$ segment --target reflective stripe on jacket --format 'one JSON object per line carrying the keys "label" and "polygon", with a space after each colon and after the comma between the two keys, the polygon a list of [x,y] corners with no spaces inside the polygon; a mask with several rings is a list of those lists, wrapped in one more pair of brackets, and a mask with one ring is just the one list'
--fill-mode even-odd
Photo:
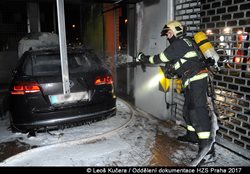
{"label": "reflective stripe on jacket", "polygon": [[[168,63],[168,62],[174,65],[174,68],[177,75],[183,78],[183,86],[186,87],[189,83],[193,81],[202,79],[207,77],[208,75],[209,74],[205,73],[197,75],[197,73],[203,69],[205,69],[204,68],[198,57],[199,56],[196,50],[193,45],[194,44],[191,39],[192,38],[188,38],[184,37],[184,38],[177,39],[172,43],[164,51],[159,54],[155,55],[149,57],[149,62],[152,64],[164,63]],[[186,76],[185,72],[188,72],[188,75]]]}

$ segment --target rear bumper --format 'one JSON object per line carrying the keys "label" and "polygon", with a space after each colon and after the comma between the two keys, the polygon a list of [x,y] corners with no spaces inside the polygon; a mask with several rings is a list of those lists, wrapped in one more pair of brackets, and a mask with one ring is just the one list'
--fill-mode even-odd
{"label": "rear bumper", "polygon": [[34,112],[26,110],[21,111],[15,110],[11,113],[11,123],[17,130],[24,131],[32,129],[49,128],[55,127],[61,125],[65,125],[75,123],[82,122],[86,120],[89,121],[104,117],[114,116],[116,113],[116,100],[114,100],[106,103],[90,105],[86,106],[81,106],[75,107],[56,110],[51,111],[47,112]]}
{"label": "rear bumper", "polygon": [[114,116],[116,113],[116,107],[113,108],[105,111],[103,111],[92,113],[87,113],[89,114],[71,116],[69,117],[53,118],[45,120],[40,120],[31,122],[21,123],[17,123],[13,122],[12,124],[13,124],[15,128],[26,131],[26,130],[33,129],[37,129],[45,127],[48,128],[57,126],[65,124],[75,123],[77,122],[81,122],[85,120],[93,120],[99,118],[111,116]]}

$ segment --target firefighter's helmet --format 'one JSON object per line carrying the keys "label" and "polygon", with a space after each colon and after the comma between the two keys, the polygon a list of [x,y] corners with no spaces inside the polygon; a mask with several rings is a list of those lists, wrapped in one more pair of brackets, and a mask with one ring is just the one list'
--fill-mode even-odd
{"label": "firefighter's helmet", "polygon": [[161,36],[166,36],[169,29],[170,31],[170,28],[173,32],[175,37],[178,38],[184,35],[185,33],[185,26],[184,26],[178,21],[174,20],[169,22],[163,27],[163,28],[161,32]]}

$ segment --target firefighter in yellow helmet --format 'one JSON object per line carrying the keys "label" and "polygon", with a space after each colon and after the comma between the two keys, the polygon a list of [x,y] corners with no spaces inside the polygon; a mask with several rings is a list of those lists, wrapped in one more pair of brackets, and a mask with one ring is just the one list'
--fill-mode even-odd
{"label": "firefighter in yellow helmet", "polygon": [[[195,143],[199,143],[199,152],[206,146],[210,143],[210,132],[211,126],[207,108],[207,79],[208,73],[205,67],[199,59],[200,54],[197,46],[195,49],[196,44],[194,42],[191,37],[186,37],[185,34],[186,34],[185,27],[178,21],[173,20],[167,23],[163,28],[161,32],[161,36],[166,36],[170,44],[164,51],[159,54],[150,56],[139,53],[137,59],[145,63],[155,64],[162,63],[166,63],[170,65],[167,71],[171,71],[171,75],[172,74],[179,76],[182,80],[184,90],[184,94],[185,98],[183,110],[183,116],[186,122],[187,133],[183,136],[176,138],[181,141]],[[213,147],[210,153],[214,151]]]}

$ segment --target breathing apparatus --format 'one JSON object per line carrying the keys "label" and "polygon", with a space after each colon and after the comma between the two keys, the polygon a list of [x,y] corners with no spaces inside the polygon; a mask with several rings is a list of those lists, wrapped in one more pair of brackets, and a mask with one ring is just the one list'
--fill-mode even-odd
{"label": "breathing apparatus", "polygon": [[219,59],[219,56],[215,50],[211,43],[208,39],[205,33],[203,32],[199,32],[194,35],[194,39],[203,55],[204,55],[205,59],[206,59],[205,62],[207,61],[208,63],[208,65],[211,60],[212,60],[214,64],[215,68],[219,69],[218,63],[217,63]]}

